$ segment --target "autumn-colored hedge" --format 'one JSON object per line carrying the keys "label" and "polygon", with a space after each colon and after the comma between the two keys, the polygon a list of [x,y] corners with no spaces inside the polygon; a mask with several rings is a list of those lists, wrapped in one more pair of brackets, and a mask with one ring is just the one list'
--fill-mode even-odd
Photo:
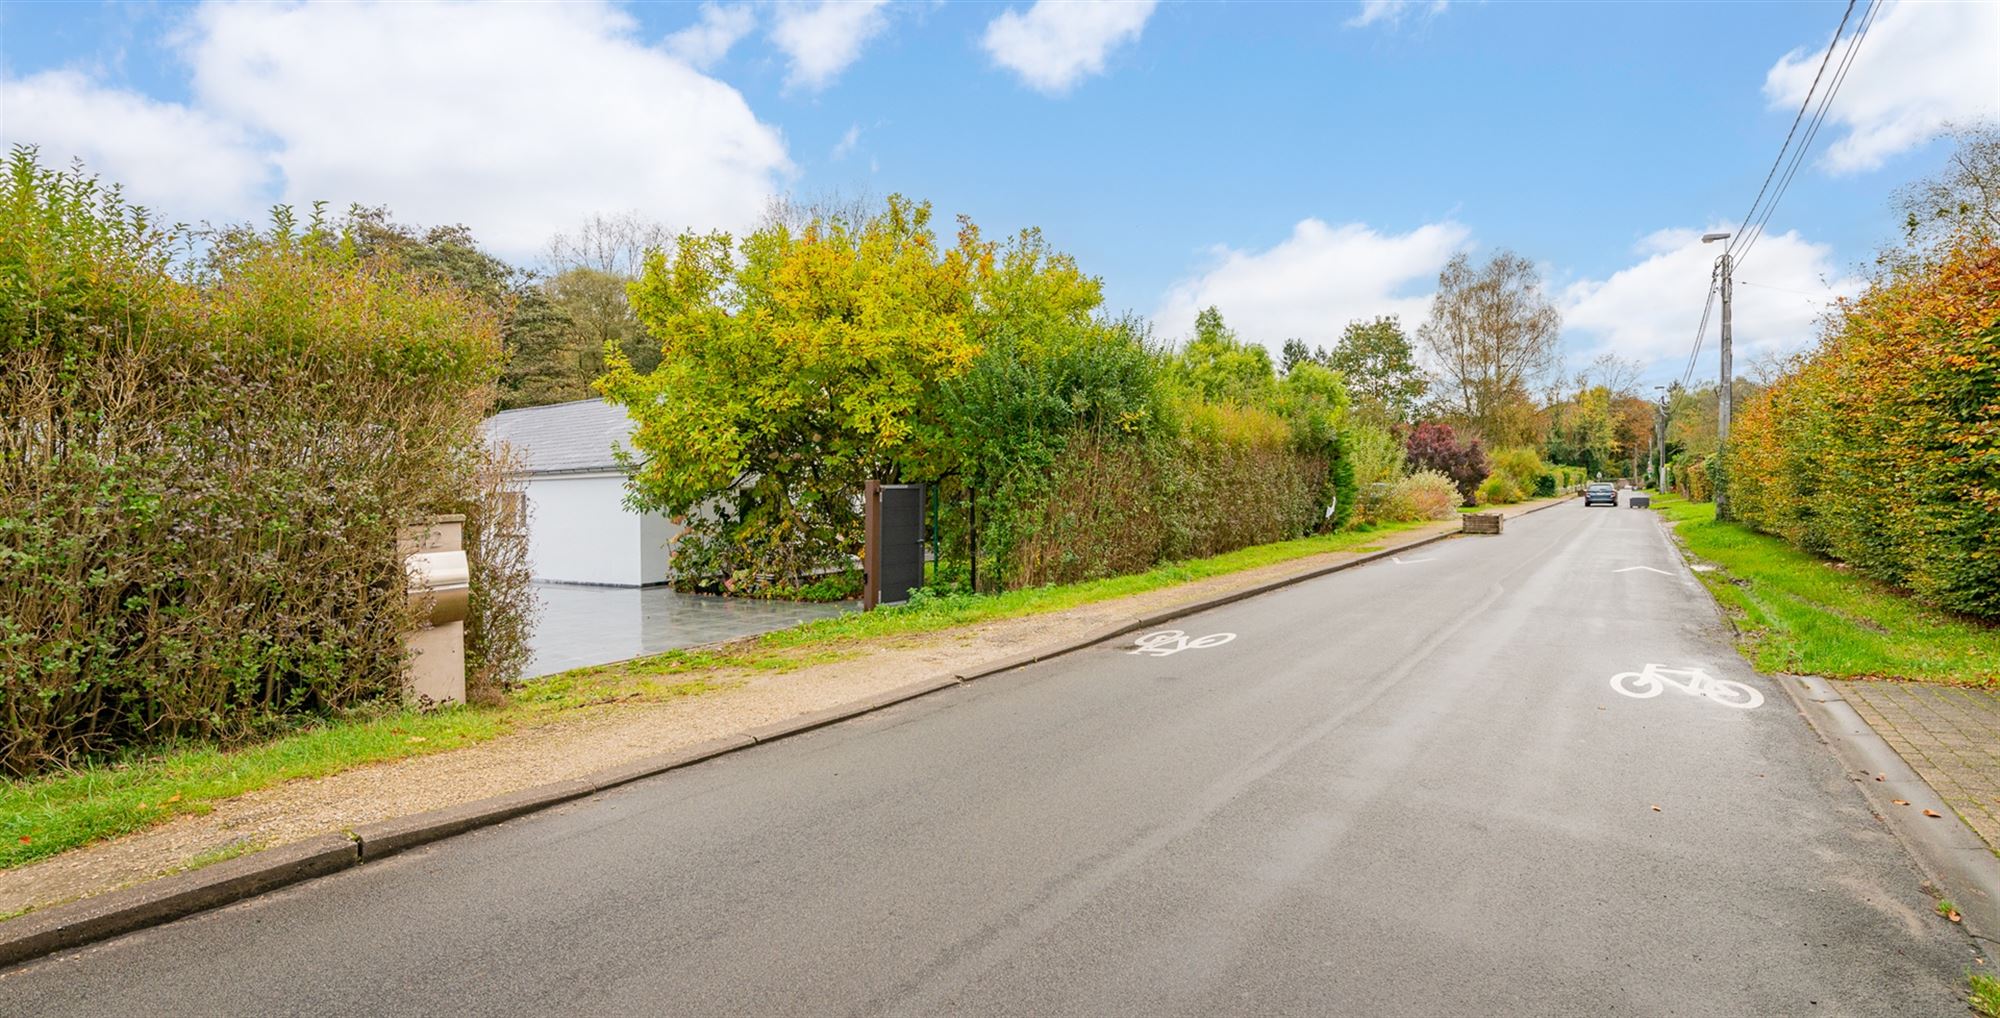
{"label": "autumn-colored hedge", "polygon": [[1728,473],[1733,511],[1740,520],[1809,550],[1837,558],[1941,608],[2000,618],[2000,246],[1982,242],[1894,268],[1834,317],[1819,348],[1780,382],[1741,409],[1729,440]]}

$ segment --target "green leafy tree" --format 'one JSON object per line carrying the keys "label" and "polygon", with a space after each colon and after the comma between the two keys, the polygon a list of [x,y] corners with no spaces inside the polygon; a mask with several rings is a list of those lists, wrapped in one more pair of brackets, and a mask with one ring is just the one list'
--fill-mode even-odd
{"label": "green leafy tree", "polygon": [[689,519],[692,544],[675,550],[684,578],[733,590],[794,589],[825,568],[843,568],[860,546],[861,532],[854,497],[866,479],[895,480],[899,459],[911,450],[938,384],[966,373],[980,352],[964,321],[971,304],[970,265],[977,251],[941,249],[930,225],[931,207],[892,196],[883,212],[863,222],[821,218],[799,229],[772,223],[737,243],[727,234],[681,234],[671,250],[653,253],[630,293],[635,312],[661,347],[661,364],[647,374],[614,349],[601,391],[628,408],[635,420],[632,502]]}
{"label": "green leafy tree", "polygon": [[1384,316],[1368,322],[1349,322],[1336,346],[1321,357],[1323,363],[1341,373],[1359,415],[1379,424],[1405,423],[1413,419],[1430,383],[1416,362],[1412,346],[1395,316]]}
{"label": "green leafy tree", "polygon": [[1210,306],[1197,315],[1193,337],[1174,359],[1175,376],[1203,398],[1215,402],[1255,405],[1268,401],[1273,394],[1277,379],[1268,350],[1259,345],[1242,341],[1227,327],[1219,310]]}

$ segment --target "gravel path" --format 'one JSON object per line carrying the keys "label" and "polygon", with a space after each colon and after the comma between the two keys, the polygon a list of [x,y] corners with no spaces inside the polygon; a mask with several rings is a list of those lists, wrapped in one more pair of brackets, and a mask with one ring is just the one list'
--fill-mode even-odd
{"label": "gravel path", "polygon": [[[185,868],[194,857],[247,842],[264,847],[583,775],[645,757],[846,703],[949,671],[989,662],[1099,630],[1113,623],[1309,571],[1365,554],[1352,551],[1314,556],[1067,610],[919,635],[866,641],[854,657],[785,674],[741,673],[715,677],[729,688],[689,698],[578,709],[574,716],[449,752],[357,768],[327,777],[292,781],[223,801],[209,814],[182,816],[157,827],[0,872],[0,916],[85,897]],[[1460,526],[1455,518],[1386,537],[1378,547],[1398,547]],[[1510,509],[1511,516],[1543,504],[1530,503]]]}

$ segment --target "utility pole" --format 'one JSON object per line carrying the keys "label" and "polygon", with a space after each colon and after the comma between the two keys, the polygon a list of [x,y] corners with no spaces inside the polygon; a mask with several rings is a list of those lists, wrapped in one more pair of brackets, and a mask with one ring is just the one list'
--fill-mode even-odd
{"label": "utility pole", "polygon": [[1655,463],[1657,478],[1657,490],[1663,494],[1667,491],[1668,482],[1665,445],[1668,422],[1668,411],[1671,394],[1666,386],[1654,386],[1655,390],[1662,393],[1659,399],[1656,417],[1656,456]]}
{"label": "utility pole", "polygon": [[[1717,463],[1714,498],[1717,520],[1729,519],[1728,496],[1727,450],[1733,398],[1732,321],[1732,264],[1729,250],[1725,248],[1719,261],[1721,308],[1720,339],[1720,384],[1717,427],[1718,435]],[[1731,233],[1706,233],[1702,238],[1703,243],[1729,239]]]}
{"label": "utility pole", "polygon": [[1730,519],[1728,492],[1727,450],[1731,424],[1733,396],[1732,320],[1732,268],[1730,254],[1725,250],[1721,257],[1720,382],[1718,419],[1718,440],[1715,501],[1717,520]]}

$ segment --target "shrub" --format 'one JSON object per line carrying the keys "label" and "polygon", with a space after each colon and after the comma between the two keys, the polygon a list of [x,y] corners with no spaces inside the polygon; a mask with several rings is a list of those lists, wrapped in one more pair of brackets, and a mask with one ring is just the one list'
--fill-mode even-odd
{"label": "shrub", "polygon": [[1379,488],[1370,498],[1370,519],[1376,522],[1405,522],[1452,518],[1459,503],[1458,489],[1449,477],[1437,471],[1420,471]]}
{"label": "shrub", "polygon": [[1895,265],[1829,322],[1821,346],[1796,369],[1744,407],[1728,446],[1732,509],[1742,521],[1812,551],[1828,554],[1941,608],[2000,618],[2000,244],[1972,240],[1938,257]]}
{"label": "shrub", "polygon": [[1478,500],[1481,505],[1509,504],[1521,502],[1523,495],[1522,491],[1511,477],[1501,474],[1494,474],[1486,479],[1481,485],[1478,491]]}
{"label": "shrub", "polygon": [[1545,467],[1538,453],[1530,447],[1518,446],[1496,451],[1492,457],[1491,467],[1493,475],[1507,478],[1512,484],[1517,493],[1524,493],[1535,489],[1538,478],[1544,473]]}
{"label": "shrub", "polygon": [[1475,505],[1477,489],[1488,473],[1488,461],[1482,443],[1476,438],[1461,442],[1448,424],[1427,422],[1416,426],[1407,437],[1405,444],[1407,464],[1414,471],[1436,471],[1451,478],[1460,494],[1461,504]]}
{"label": "shrub", "polygon": [[[270,233],[235,232],[215,239],[203,265],[175,266],[175,239],[80,171],[50,172],[19,148],[0,179],[0,397],[9,419],[0,443],[0,766],[15,775],[163,740],[250,737],[305,715],[335,713],[400,692],[401,634],[414,620],[396,534],[436,512],[482,513],[495,484],[483,482],[479,426],[500,362],[492,313],[454,289],[408,274],[392,262],[363,258],[317,222],[301,225],[281,210]],[[491,584],[475,605],[468,671],[475,681],[503,681],[521,657],[512,613],[526,612],[526,583],[514,583],[518,543],[480,517],[471,534],[474,575]]]}
{"label": "shrub", "polygon": [[1348,442],[1354,467],[1356,485],[1363,489],[1378,483],[1393,482],[1404,474],[1405,453],[1403,443],[1388,429],[1362,423],[1353,425],[1348,432]]}

